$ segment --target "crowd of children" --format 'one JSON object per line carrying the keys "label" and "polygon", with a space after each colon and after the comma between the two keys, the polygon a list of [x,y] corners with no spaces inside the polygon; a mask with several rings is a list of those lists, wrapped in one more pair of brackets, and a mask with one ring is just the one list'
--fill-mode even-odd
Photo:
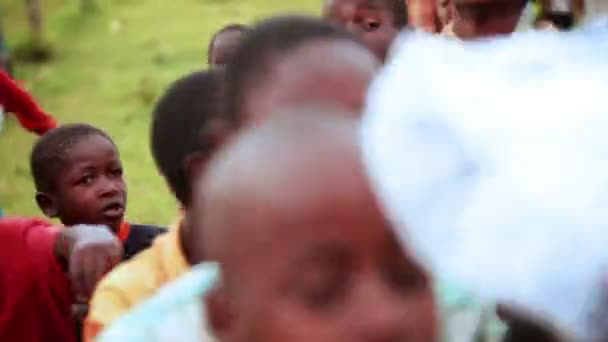
{"label": "crowd of children", "polygon": [[[0,341],[145,341],[190,340],[184,336],[196,336],[196,340],[241,341],[435,341],[446,334],[450,318],[435,304],[441,300],[434,277],[417,262],[412,250],[399,244],[367,181],[357,142],[357,127],[370,81],[390,57],[390,46],[420,9],[418,1],[410,0],[410,12],[404,0],[326,0],[320,17],[277,16],[251,26],[236,24],[224,27],[211,38],[208,50],[209,69],[189,74],[172,83],[156,104],[151,119],[150,146],[157,168],[179,203],[176,224],[170,229],[126,222],[127,192],[119,151],[108,134],[86,123],[57,126],[6,73],[0,72],[0,105],[17,115],[26,128],[42,135],[33,148],[30,161],[36,201],[45,217],[59,219],[62,228],[40,219],[0,218],[0,238],[7,245],[0,250]],[[527,4],[525,0],[440,0],[434,17],[435,32],[463,40],[491,37],[515,32]],[[498,313],[509,328],[504,341],[555,341],[555,337],[505,307]],[[219,262],[220,271],[209,294],[200,299],[200,281],[209,279],[208,262]],[[484,327],[473,326],[470,335],[485,341],[497,341],[503,334],[487,332]],[[193,281],[199,291],[184,291],[184,284]],[[173,310],[185,305],[197,308],[192,311]],[[187,324],[195,315],[199,324]]]}

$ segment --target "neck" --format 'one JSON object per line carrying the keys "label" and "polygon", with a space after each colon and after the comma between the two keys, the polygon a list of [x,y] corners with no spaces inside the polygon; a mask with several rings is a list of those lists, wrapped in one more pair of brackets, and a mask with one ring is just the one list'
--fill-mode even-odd
{"label": "neck", "polygon": [[185,210],[183,218],[180,224],[178,232],[179,234],[179,238],[180,246],[184,255],[186,260],[191,266],[195,264],[196,257],[196,253],[192,249],[192,245],[188,242],[188,238],[191,234],[190,233],[191,229],[190,218],[189,220],[188,210]]}

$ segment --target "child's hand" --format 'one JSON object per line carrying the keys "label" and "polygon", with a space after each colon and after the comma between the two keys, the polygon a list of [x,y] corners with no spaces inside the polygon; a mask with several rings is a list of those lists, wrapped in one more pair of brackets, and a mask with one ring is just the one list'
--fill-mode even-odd
{"label": "child's hand", "polygon": [[104,226],[96,226],[80,225],[64,229],[61,234],[60,241],[64,239],[60,249],[64,251],[64,260],[66,260],[73,289],[78,303],[87,303],[98,281],[121,260],[123,253],[123,248],[120,242],[112,233],[109,229]]}

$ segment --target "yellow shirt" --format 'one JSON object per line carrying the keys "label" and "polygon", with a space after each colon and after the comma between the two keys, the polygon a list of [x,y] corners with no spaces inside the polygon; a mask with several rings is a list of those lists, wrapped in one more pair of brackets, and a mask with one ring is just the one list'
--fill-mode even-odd
{"label": "yellow shirt", "polygon": [[118,266],[100,281],[89,304],[89,313],[84,325],[84,341],[93,341],[99,333],[137,305],[153,296],[162,286],[175,280],[190,270],[190,266],[187,262],[180,244],[179,227],[158,238],[149,249],[142,252],[129,261]]}

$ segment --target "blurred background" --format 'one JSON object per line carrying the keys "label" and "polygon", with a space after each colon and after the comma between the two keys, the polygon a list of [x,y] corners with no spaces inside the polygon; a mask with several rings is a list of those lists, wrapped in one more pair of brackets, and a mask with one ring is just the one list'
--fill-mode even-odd
{"label": "blurred background", "polygon": [[[206,67],[208,42],[216,30],[229,23],[250,23],[261,17],[283,12],[318,13],[323,0],[299,0],[295,1],[273,0],[0,0],[0,51],[10,50],[13,59],[14,77],[31,92],[41,106],[62,123],[87,122],[106,130],[114,139],[121,152],[129,189],[128,219],[142,223],[168,224],[176,215],[177,206],[158,173],[150,156],[148,135],[151,110],[156,99],[170,82],[189,72]],[[0,137],[0,206],[7,215],[42,215],[34,202],[34,189],[29,170],[29,152],[36,136],[22,129],[12,115],[5,118]]]}

